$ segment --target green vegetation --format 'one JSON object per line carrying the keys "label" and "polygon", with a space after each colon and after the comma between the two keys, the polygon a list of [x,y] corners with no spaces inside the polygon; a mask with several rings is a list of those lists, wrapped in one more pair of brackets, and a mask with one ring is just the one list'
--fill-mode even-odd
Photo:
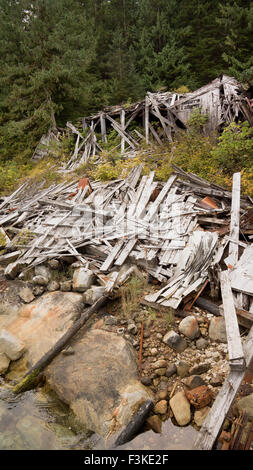
{"label": "green vegetation", "polygon": [[[185,92],[203,85],[223,72],[234,75],[245,83],[252,84],[252,57],[253,5],[250,0],[226,0],[221,4],[220,0],[155,0],[35,0],[0,0],[0,163],[1,169],[0,182],[10,187],[13,173],[26,174],[29,159],[42,134],[46,133],[49,127],[65,126],[67,120],[74,122],[80,117],[102,109],[105,105],[121,104],[128,105],[144,97],[147,91],[174,90]],[[14,158],[16,163],[10,163]]]}
{"label": "green vegetation", "polygon": [[140,306],[140,298],[144,295],[144,291],[147,290],[147,283],[145,278],[141,279],[137,276],[133,276],[130,280],[125,283],[120,289],[122,314],[124,318],[131,319],[135,313],[139,310]]}

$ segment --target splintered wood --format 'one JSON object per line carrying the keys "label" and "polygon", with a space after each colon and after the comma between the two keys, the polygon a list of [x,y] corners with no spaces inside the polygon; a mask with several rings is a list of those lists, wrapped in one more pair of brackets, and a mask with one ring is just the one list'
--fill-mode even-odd
{"label": "splintered wood", "polygon": [[[129,157],[134,156],[140,145],[144,141],[148,144],[154,142],[159,145],[163,145],[167,141],[172,142],[179,131],[187,128],[192,110],[197,108],[209,116],[204,130],[208,133],[218,129],[225,124],[229,124],[236,118],[242,121],[247,120],[253,126],[253,111],[244,94],[243,88],[235,78],[222,74],[210,83],[190,93],[161,92],[153,93],[148,92],[144,100],[128,105],[110,106],[91,116],[83,117],[78,123],[78,128],[68,121],[66,131],[72,133],[75,139],[75,145],[74,150],[68,162],[62,165],[62,172],[70,172],[82,164],[86,163],[95,156],[97,161],[102,150],[101,145],[107,144],[109,134],[113,129],[118,138],[113,150],[117,149]],[[57,133],[49,130],[47,135],[43,135],[33,155],[33,160],[37,160],[47,155],[51,142],[55,145],[60,145],[58,135],[63,131],[59,129]]]}
{"label": "splintered wood", "polygon": [[[105,277],[113,271],[119,271],[125,263],[139,266],[148,274],[163,284],[158,291],[146,297],[146,301],[164,306],[176,308],[187,295],[199,291],[208,279],[210,270],[220,262],[225,247],[230,240],[219,236],[220,225],[216,223],[220,218],[229,224],[232,194],[219,186],[211,184],[193,174],[187,174],[174,165],[174,172],[165,184],[154,180],[154,171],[147,176],[142,176],[142,164],[131,170],[126,179],[116,180],[108,183],[90,182],[85,178],[67,183],[55,184],[46,189],[23,185],[10,196],[0,201],[0,226],[6,237],[6,249],[0,257],[0,263],[6,264],[5,275],[13,279],[22,272],[53,258],[71,257],[77,260],[83,266],[91,266],[98,273],[104,273]],[[247,197],[241,197],[241,205],[249,205]],[[209,196],[203,205],[203,196],[206,192]]]}

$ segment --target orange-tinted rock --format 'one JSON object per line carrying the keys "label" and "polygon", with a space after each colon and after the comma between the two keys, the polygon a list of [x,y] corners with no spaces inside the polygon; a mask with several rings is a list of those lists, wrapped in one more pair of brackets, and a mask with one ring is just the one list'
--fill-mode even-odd
{"label": "orange-tinted rock", "polygon": [[185,390],[185,394],[190,403],[197,409],[198,409],[202,408],[206,406],[211,402],[213,398],[213,394],[211,390],[205,385],[203,385],[191,390]]}

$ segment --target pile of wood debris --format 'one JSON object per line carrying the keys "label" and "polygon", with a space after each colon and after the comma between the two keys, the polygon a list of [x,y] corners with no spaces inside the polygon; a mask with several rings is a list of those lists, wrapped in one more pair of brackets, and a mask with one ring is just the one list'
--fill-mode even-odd
{"label": "pile of wood debris", "polygon": [[[3,199],[0,205],[0,228],[6,238],[5,252],[0,257],[0,264],[6,264],[5,275],[13,279],[22,272],[53,258],[73,256],[84,266],[89,267],[106,283],[113,284],[121,267],[127,262],[140,267],[164,286],[154,294],[147,296],[146,300],[174,308],[178,307],[183,299],[201,288],[208,278],[213,286],[218,282],[215,271],[222,258],[226,246],[246,248],[245,255],[247,259],[252,244],[239,241],[239,237],[230,226],[230,217],[232,193],[193,174],[187,174],[177,167],[166,184],[154,181],[154,172],[141,177],[142,169],[141,165],[134,168],[126,179],[107,183],[97,182],[89,182],[86,178],[68,183],[54,184],[48,188],[28,187],[28,183],[24,184],[10,196]],[[250,197],[239,197],[239,205],[237,215],[241,212],[241,222],[240,229],[248,238],[253,232],[253,224],[250,216],[253,206]],[[238,286],[239,278],[236,274],[232,280],[233,287],[241,292],[245,292],[242,285]],[[226,259],[229,266],[234,264],[231,255]],[[246,294],[252,294],[250,287]],[[252,298],[250,300],[249,310],[252,306]]]}
{"label": "pile of wood debris", "polygon": [[[11,195],[0,200],[0,242],[1,246],[0,265],[5,267],[5,276],[11,280],[36,266],[54,259],[76,258],[79,264],[92,271],[105,286],[107,292],[122,283],[122,270],[131,273],[136,266],[141,267],[152,280],[159,284],[156,292],[145,296],[147,304],[168,307],[176,309],[192,297],[194,303],[209,281],[213,293],[221,289],[222,307],[217,314],[224,315],[228,345],[230,372],[202,427],[195,445],[195,449],[211,449],[252,358],[253,330],[253,246],[251,242],[253,235],[253,202],[251,198],[240,194],[240,173],[234,173],[232,193],[191,173],[186,173],[174,165],[174,172],[166,183],[154,181],[154,172],[141,177],[143,166],[133,168],[127,178],[106,183],[90,181],[86,178],[45,188],[25,183]],[[242,344],[238,325],[237,308],[245,314],[250,324],[247,340]]]}

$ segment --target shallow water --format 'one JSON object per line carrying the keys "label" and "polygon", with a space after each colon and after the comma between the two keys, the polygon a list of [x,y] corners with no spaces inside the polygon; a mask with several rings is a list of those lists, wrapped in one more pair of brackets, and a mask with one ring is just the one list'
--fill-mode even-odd
{"label": "shallow water", "polygon": [[182,427],[176,426],[172,423],[171,419],[166,420],[162,425],[162,430],[161,434],[155,432],[151,430],[140,434],[131,441],[117,448],[120,450],[193,450],[193,445],[197,437],[198,433],[192,426],[188,426]]}
{"label": "shallow water", "polygon": [[67,406],[58,400],[53,393],[40,391],[29,391],[17,396],[13,395],[7,386],[0,385],[0,450],[65,450],[69,449],[82,450],[90,448],[89,439],[89,434],[79,430],[74,417]]}
{"label": "shallow water", "polygon": [[[81,428],[69,407],[60,401],[54,393],[43,389],[29,391],[16,396],[11,392],[11,388],[3,382],[0,386],[0,450],[90,450],[94,449],[101,450],[113,448],[97,435],[89,432]],[[116,449],[122,450],[191,450],[198,433],[192,426],[180,427],[173,424],[170,419],[162,423],[162,433],[158,434],[151,430],[142,433],[128,443]]]}

